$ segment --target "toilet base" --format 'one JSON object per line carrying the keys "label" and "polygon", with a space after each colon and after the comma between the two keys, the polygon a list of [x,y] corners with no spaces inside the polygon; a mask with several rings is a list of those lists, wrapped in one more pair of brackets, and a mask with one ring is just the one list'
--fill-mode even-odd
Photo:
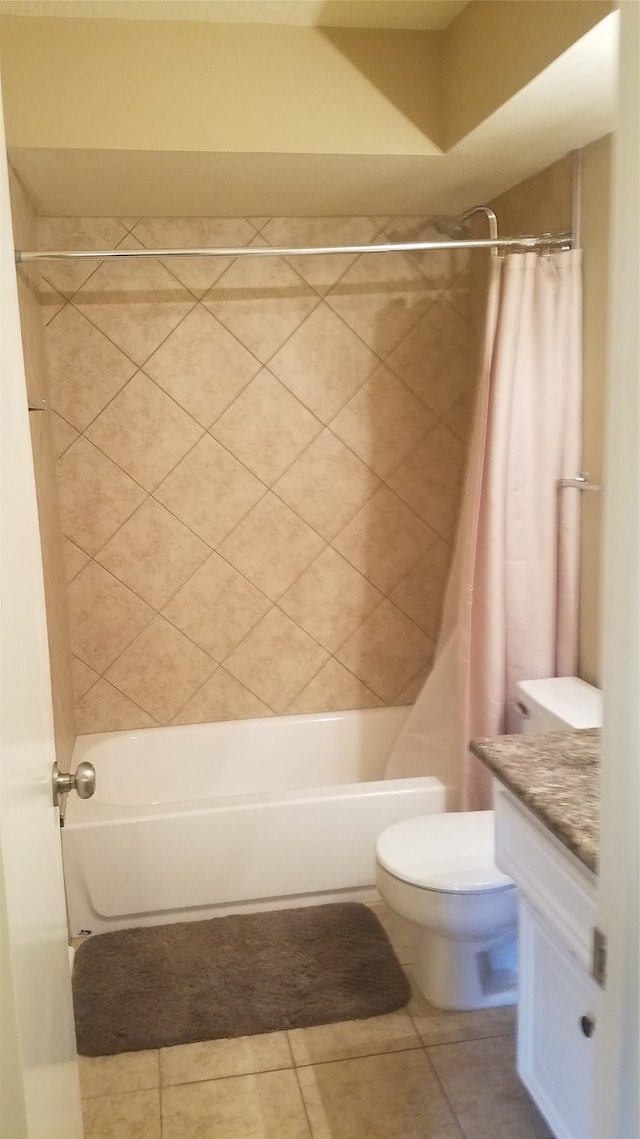
{"label": "toilet base", "polygon": [[414,978],[420,990],[429,1002],[436,1007],[461,1011],[513,1004],[517,1002],[517,937],[515,933],[507,938],[480,940],[462,940],[448,938],[421,928],[416,960],[413,969]]}

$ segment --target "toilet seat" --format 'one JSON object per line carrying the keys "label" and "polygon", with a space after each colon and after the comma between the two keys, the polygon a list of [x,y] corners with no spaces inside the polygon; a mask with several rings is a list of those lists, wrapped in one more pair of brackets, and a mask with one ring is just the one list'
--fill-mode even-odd
{"label": "toilet seat", "polygon": [[494,813],[490,811],[478,811],[426,815],[396,823],[383,832],[379,837],[376,849],[378,862],[390,874],[404,882],[422,889],[459,894],[485,893],[515,888],[512,880],[494,865]]}

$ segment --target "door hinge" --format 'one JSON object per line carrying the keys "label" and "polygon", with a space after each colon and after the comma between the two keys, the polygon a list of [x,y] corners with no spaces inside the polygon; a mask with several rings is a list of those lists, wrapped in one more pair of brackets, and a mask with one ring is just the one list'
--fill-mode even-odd
{"label": "door hinge", "polygon": [[601,987],[605,988],[606,978],[607,954],[607,939],[605,934],[598,928],[594,926],[593,933],[592,956],[592,975],[594,979]]}

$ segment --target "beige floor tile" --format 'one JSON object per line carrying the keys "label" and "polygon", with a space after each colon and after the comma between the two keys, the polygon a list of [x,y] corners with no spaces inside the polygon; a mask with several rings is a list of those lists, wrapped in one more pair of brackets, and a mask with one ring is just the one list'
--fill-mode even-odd
{"label": "beige floor tile", "polygon": [[84,1139],[161,1139],[161,1123],[159,1089],[154,1089],[85,1099],[82,1103],[84,1130]]}
{"label": "beige floor tile", "polygon": [[162,1094],[163,1139],[310,1139],[310,1133],[295,1073],[290,1070],[247,1075],[201,1083],[184,1084],[164,1088]]}
{"label": "beige floor tile", "polygon": [[314,1139],[462,1139],[462,1134],[442,1092],[424,1051],[413,1051],[347,1060],[297,1069]]}
{"label": "beige floor tile", "polygon": [[478,1010],[460,1011],[439,1009],[429,1003],[413,982],[410,967],[407,971],[412,985],[413,994],[408,1009],[414,1024],[425,1046],[472,1040],[474,1039],[515,1034],[517,1026],[517,1006],[513,1005]]}
{"label": "beige floor tile", "polygon": [[295,1062],[300,1066],[364,1056],[413,1049],[419,1046],[420,1042],[409,1016],[404,1009],[395,1012],[362,1020],[354,1020],[299,1029],[289,1030],[289,1038]]}
{"label": "beige floor tile", "polygon": [[147,1050],[102,1057],[78,1057],[81,1091],[83,1098],[110,1096],[114,1094],[153,1089],[159,1087],[159,1055],[157,1050]]}
{"label": "beige floor tile", "polygon": [[549,1139],[551,1133],[516,1074],[515,1041],[510,1035],[489,1039],[442,1045],[429,1049],[428,1053],[461,1125],[467,1139],[534,1139]]}
{"label": "beige floor tile", "polygon": [[383,901],[370,903],[369,908],[373,911],[385,930],[392,944],[399,961],[404,965],[409,964],[414,961],[419,933],[418,927],[393,912]]}
{"label": "beige floor tile", "polygon": [[294,1066],[286,1032],[275,1032],[231,1039],[215,1040],[160,1049],[160,1066],[162,1086],[179,1084],[289,1068]]}

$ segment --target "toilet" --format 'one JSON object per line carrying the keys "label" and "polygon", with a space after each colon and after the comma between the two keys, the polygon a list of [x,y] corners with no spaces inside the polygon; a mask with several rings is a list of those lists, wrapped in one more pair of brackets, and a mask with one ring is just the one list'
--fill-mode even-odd
{"label": "toilet", "polygon": [[[517,1001],[517,892],[513,881],[496,867],[494,859],[494,813],[490,811],[432,814],[395,823],[380,834],[376,847],[376,874],[379,893],[392,910],[421,928],[413,974],[415,981],[427,1000],[438,1008],[465,1010],[512,1004]],[[518,706],[523,733],[598,727],[602,721],[601,692],[574,676],[520,682]]]}

